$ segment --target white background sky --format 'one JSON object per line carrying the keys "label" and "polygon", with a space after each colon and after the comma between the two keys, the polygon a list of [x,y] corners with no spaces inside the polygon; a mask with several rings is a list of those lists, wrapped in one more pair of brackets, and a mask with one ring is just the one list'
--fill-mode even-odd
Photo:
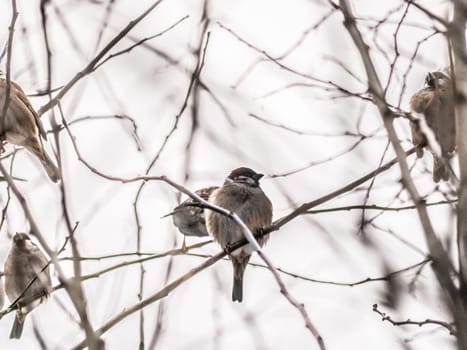
{"label": "white background sky", "polygon": [[[231,122],[207,93],[200,93],[199,128],[192,145],[188,164],[186,146],[192,125],[189,106],[151,175],[166,175],[194,190],[207,185],[220,184],[233,167],[248,166],[266,175],[261,185],[274,204],[274,218],[279,218],[303,203],[319,198],[378,167],[387,142],[376,108],[358,98],[331,98],[337,94],[316,83],[280,68],[221,28],[218,21],[258,48],[275,57],[282,55],[331,9],[326,1],[217,0],[209,2],[210,38],[201,80],[214,92],[228,112]],[[100,120],[78,123],[71,128],[83,157],[102,172],[125,178],[143,174],[172,126],[185,97],[195,60],[194,52],[200,37],[203,2],[165,0],[129,34],[140,39],[159,33],[186,15],[190,16],[172,30],[148,43],[179,62],[175,66],[141,46],[112,60],[73,87],[62,101],[67,121],[86,116],[125,114],[136,120],[143,149],[138,152],[129,123],[121,120]],[[223,260],[189,280],[164,300],[163,333],[158,346],[162,349],[318,349],[297,311],[285,300],[267,269],[249,266],[245,278],[244,303],[234,305],[230,299],[232,278],[231,263]],[[415,211],[389,212],[375,219],[380,230],[368,226],[363,234],[359,230],[361,210],[301,216],[273,234],[265,250],[277,267],[304,277],[340,282],[351,282],[370,277],[377,277],[421,261],[426,248]],[[371,310],[375,303],[396,319],[448,319],[429,266],[418,277],[414,293],[407,289],[417,270],[401,274],[397,282],[400,296],[393,307],[384,305],[388,285],[380,281],[350,288],[309,282],[282,275],[291,293],[304,304],[329,349],[403,349],[454,348],[452,336],[437,327],[392,327]],[[80,223],[76,234],[83,257],[136,251],[136,227],[133,204],[139,184],[123,184],[102,179],[80,163],[65,132],[61,133],[63,169],[71,219]],[[147,9],[152,1],[117,0],[96,52],[97,36],[102,27],[107,1],[53,1],[48,12],[53,71],[52,87],[65,84],[130,21]],[[310,33],[281,63],[295,70],[363,94],[366,90],[364,69],[337,11]],[[400,54],[387,95],[388,102],[399,107],[407,111],[410,95],[422,86],[426,72],[447,65],[447,52],[444,38],[438,34],[422,45],[405,79],[417,42],[431,33],[434,24],[420,10],[410,8],[397,38]],[[46,61],[38,1],[18,1],[19,16],[14,39],[12,76],[30,95],[46,87]],[[50,245],[60,247],[67,233],[62,217],[59,188],[48,180],[37,161],[23,151],[16,156],[14,175],[28,179],[19,185]],[[394,31],[405,9],[401,1],[353,1],[353,5],[383,84],[387,82],[390,62],[394,59]],[[147,183],[138,204],[144,252],[162,252],[181,245],[182,238],[169,219],[159,219],[177,205],[177,192],[163,183]],[[84,283],[91,321],[95,328],[136,302],[139,286],[139,266],[133,265]],[[83,339],[83,333],[58,302],[76,317],[67,294],[61,289],[32,314],[39,330],[50,349],[68,349]],[[404,193],[394,200],[400,189],[398,167],[377,177],[368,204],[399,206],[408,196]],[[104,335],[108,349],[135,349],[138,345],[138,314],[132,315]],[[7,211],[7,220],[0,233],[0,260],[6,258],[12,233],[30,229],[18,202],[13,199]],[[29,317],[21,341],[8,341],[13,313],[0,320],[0,349],[39,349]],[[170,258],[162,258],[145,263],[145,297],[162,288]],[[424,167],[431,168],[431,157],[426,155],[413,172],[421,192],[431,200],[441,199]],[[168,280],[173,280],[204,261],[199,257],[175,256]],[[449,209],[429,209],[439,234],[453,239]],[[357,190],[326,203],[322,208],[362,204],[367,191]],[[159,303],[145,307],[146,345],[153,335]],[[6,43],[10,16],[9,0],[0,3],[0,41]],[[83,273],[90,273],[134,257],[83,263]],[[353,151],[335,158],[357,141],[357,137],[339,136],[345,132],[369,134],[377,130],[376,135],[361,142]],[[251,112],[275,123],[318,135],[301,135],[269,125],[248,116]],[[410,148],[408,122],[402,120],[395,122],[404,147]],[[423,1],[423,5],[444,17],[448,8],[440,1]],[[286,177],[271,177],[327,159],[331,160]],[[219,247],[212,243],[196,252],[204,254],[218,253]],[[36,109],[46,103],[45,97],[30,97]],[[117,52],[133,43],[125,38],[111,52]],[[342,61],[362,82],[346,73],[336,60]],[[395,234],[419,248],[422,254],[395,238]],[[396,8],[385,24],[371,28]],[[7,198],[4,185],[0,192],[2,208]],[[65,20],[73,40],[59,21]],[[367,220],[380,212],[367,212]],[[55,149],[53,142],[48,142],[47,150]],[[48,113],[42,119],[49,128]],[[394,157],[391,149],[384,160]],[[64,267],[71,275],[71,264]],[[53,7],[60,9],[60,18]]]}

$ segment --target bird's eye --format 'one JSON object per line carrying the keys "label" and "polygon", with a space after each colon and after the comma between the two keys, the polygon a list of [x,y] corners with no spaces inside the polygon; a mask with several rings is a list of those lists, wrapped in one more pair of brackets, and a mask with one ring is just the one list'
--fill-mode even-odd
{"label": "bird's eye", "polygon": [[247,176],[239,176],[235,178],[235,180],[236,182],[243,183],[251,185],[256,185],[256,180],[251,177]]}

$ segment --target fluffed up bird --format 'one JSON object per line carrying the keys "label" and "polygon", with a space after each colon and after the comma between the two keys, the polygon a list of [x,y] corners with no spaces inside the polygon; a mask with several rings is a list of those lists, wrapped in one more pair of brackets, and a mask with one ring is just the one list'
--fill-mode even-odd
{"label": "fluffed up bird", "polygon": [[[236,213],[253,233],[258,230],[270,225],[272,221],[272,203],[264,193],[259,185],[259,180],[264,176],[248,168],[242,167],[232,171],[225,180],[223,186],[213,191],[209,198],[209,202],[228,210]],[[208,233],[224,248],[244,238],[243,230],[232,220],[228,217],[212,210],[207,210],[206,215],[206,224]],[[252,253],[252,247],[248,244],[232,252],[230,257],[233,267],[233,280],[232,301],[236,301],[241,302],[243,298],[243,278],[245,270]],[[260,246],[264,245],[268,237],[266,236],[257,239]]]}
{"label": "fluffed up bird", "polygon": [[[198,206],[199,202],[191,198],[188,198],[178,206],[168,215],[172,215],[174,224],[179,230],[183,234],[187,236],[198,236],[196,237],[208,236],[205,221],[205,211],[203,207]],[[211,193],[219,187],[213,186],[194,191],[203,199],[207,201]]]}
{"label": "fluffed up bird", "polygon": [[[46,139],[46,134],[41,122],[40,118],[30,103],[26,95],[19,85],[10,80],[10,92],[8,106],[4,120],[0,120],[0,138],[16,145],[23,147],[39,159],[49,177],[52,181],[57,182],[60,178],[59,171],[54,163],[45,151],[40,136]],[[7,89],[7,82],[4,74],[0,71],[0,119],[2,115]]]}
{"label": "fluffed up bird", "polygon": [[[449,180],[449,170],[446,164],[455,149],[456,143],[456,131],[453,92],[449,70],[443,71],[428,72],[425,81],[425,87],[414,94],[410,100],[410,106],[411,112],[422,114],[425,118],[427,124],[433,132],[435,138],[440,146],[442,159],[432,152],[433,156],[433,181],[438,182],[442,179],[446,181]],[[411,121],[412,142],[416,146],[424,146],[427,142],[426,138],[420,127],[419,123]],[[422,157],[424,150],[420,148],[417,152],[418,157]]]}
{"label": "fluffed up bird", "polygon": [[30,312],[45,300],[51,291],[51,279],[47,259],[40,249],[33,243],[28,235],[24,233],[18,233],[14,235],[12,246],[4,266],[5,284],[5,291],[9,299],[12,303],[18,298],[16,315],[10,335],[10,338],[17,339],[21,338],[26,315]]}

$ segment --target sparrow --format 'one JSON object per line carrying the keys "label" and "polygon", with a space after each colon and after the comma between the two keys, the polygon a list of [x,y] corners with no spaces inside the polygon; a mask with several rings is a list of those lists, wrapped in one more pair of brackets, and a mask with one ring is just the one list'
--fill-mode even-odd
{"label": "sparrow", "polygon": [[[209,197],[209,202],[237,214],[253,233],[271,224],[273,211],[271,202],[259,186],[259,180],[264,176],[249,168],[241,167],[232,171],[228,176],[222,186],[214,190]],[[206,225],[208,233],[224,248],[226,248],[245,237],[242,230],[231,218],[211,210],[207,210],[206,214]],[[243,298],[243,278],[245,270],[252,253],[252,247],[248,244],[234,251],[229,255],[233,266],[233,278],[232,301],[236,301],[241,302]],[[266,243],[267,235],[257,239],[258,243],[262,246]]]}
{"label": "sparrow", "polygon": [[[173,209],[172,213],[165,216],[172,215],[174,224],[179,230],[183,234],[187,236],[197,236],[199,237],[208,236],[205,220],[205,212],[204,208],[200,207],[198,201],[191,198],[189,198]],[[203,199],[207,201],[211,193],[219,187],[213,186],[194,191]]]}
{"label": "sparrow", "polygon": [[[54,163],[45,151],[40,136],[47,140],[45,130],[38,115],[32,106],[23,90],[17,83],[10,81],[10,92],[8,106],[4,119],[0,121],[0,137],[3,141],[7,141],[15,145],[23,147],[39,159],[48,175],[53,182],[57,182],[60,178],[59,171]],[[6,76],[0,71],[0,118],[1,120],[6,93],[7,85]]]}
{"label": "sparrow", "polygon": [[48,264],[48,260],[39,248],[33,243],[28,235],[24,233],[17,233],[13,238],[12,246],[4,265],[5,287],[5,291],[9,299],[13,303],[18,298],[16,315],[10,335],[10,339],[19,339],[22,333],[26,315],[44,301],[48,296],[51,290],[51,279]]}
{"label": "sparrow", "polygon": [[[456,141],[456,129],[455,122],[454,101],[450,75],[448,70],[441,71],[429,72],[426,77],[425,82],[425,87],[415,93],[410,100],[410,106],[411,112],[423,114],[426,120],[427,124],[432,130],[441,148],[441,155],[445,162],[433,153],[433,181],[438,182],[441,180],[449,181],[449,170],[445,163],[451,154],[455,151]],[[418,123],[412,121],[410,122],[412,137],[412,143],[416,146],[421,146],[426,145],[426,141],[425,137],[421,131]],[[419,148],[416,153],[419,158],[423,156],[423,149]]]}

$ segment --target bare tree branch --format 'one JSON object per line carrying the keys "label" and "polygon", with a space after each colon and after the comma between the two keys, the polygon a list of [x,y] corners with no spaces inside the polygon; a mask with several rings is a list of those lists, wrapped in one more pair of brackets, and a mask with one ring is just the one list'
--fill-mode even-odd
{"label": "bare tree branch", "polygon": [[[427,244],[431,255],[434,261],[433,268],[439,282],[446,294],[448,305],[456,321],[456,325],[459,334],[467,335],[467,328],[465,307],[461,301],[457,290],[451,277],[451,266],[449,257],[435,233],[425,205],[418,192],[411,178],[406,160],[406,156],[401,146],[393,125],[393,114],[387,106],[380,81],[370,55],[368,47],[364,41],[360,32],[357,26],[348,1],[346,0],[339,0],[341,10],[344,16],[344,24],[361,56],[365,70],[367,75],[369,90],[380,113],[382,119],[387,130],[389,139],[395,151],[398,158],[401,170],[403,183],[417,208],[420,220],[424,230]],[[459,344],[459,349],[464,349],[467,345],[467,338],[464,340],[460,339]]]}
{"label": "bare tree branch", "polygon": [[81,79],[94,71],[95,67],[106,54],[121,40],[140,22],[158,6],[163,0],[157,0],[144,12],[139,16],[130,22],[128,24],[124,29],[107,44],[92,60],[65,85],[55,97],[43,106],[37,111],[40,116],[50,109],[54,107],[67,92]]}

